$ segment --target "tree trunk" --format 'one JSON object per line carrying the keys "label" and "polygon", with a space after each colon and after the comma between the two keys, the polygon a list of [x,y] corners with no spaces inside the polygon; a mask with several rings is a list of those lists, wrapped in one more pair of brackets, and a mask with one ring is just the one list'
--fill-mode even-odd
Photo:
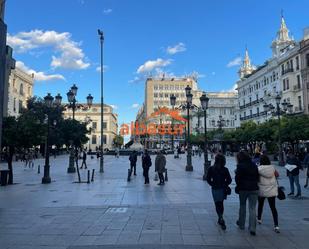
{"label": "tree trunk", "polygon": [[7,162],[8,163],[9,175],[8,184],[11,184],[9,185],[13,184],[13,166],[12,162],[13,162],[14,149],[13,147],[9,147]]}

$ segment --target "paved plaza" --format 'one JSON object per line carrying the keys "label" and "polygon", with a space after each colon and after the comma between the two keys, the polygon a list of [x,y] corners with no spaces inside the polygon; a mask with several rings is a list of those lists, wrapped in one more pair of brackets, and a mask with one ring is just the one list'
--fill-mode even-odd
{"label": "paved plaza", "polygon": [[[263,225],[258,225],[256,237],[251,237],[247,231],[240,231],[235,224],[238,213],[238,196],[233,192],[225,203],[225,218],[228,229],[224,232],[216,225],[217,219],[209,186],[202,180],[203,170],[203,157],[193,157],[194,172],[185,172],[185,156],[179,159],[174,159],[170,154],[167,158],[168,182],[163,186],[158,186],[154,179],[154,165],[150,170],[151,185],[143,185],[141,161],[139,156],[137,168],[137,176],[133,176],[131,182],[127,182],[128,157],[116,158],[112,156],[105,156],[105,174],[98,173],[99,162],[96,158],[92,159],[88,158],[89,169],[96,169],[94,182],[77,184],[77,174],[67,174],[68,156],[60,156],[55,159],[51,157],[51,173],[52,183],[47,185],[41,185],[43,159],[36,160],[34,168],[25,168],[21,162],[14,163],[14,180],[16,184],[0,188],[0,249],[66,249],[151,248],[206,248],[210,249],[233,248],[254,248],[258,249],[283,248],[309,249],[307,237],[309,229],[309,189],[303,189],[303,200],[289,198],[283,201],[277,201],[281,234],[273,233],[272,219],[267,202],[264,209]],[[280,174],[280,184],[285,186],[288,192],[288,181],[283,168],[277,167]],[[235,159],[231,157],[227,159],[229,170],[233,173],[235,166]],[[81,170],[82,179],[86,180],[86,170]],[[303,186],[305,172],[301,172],[301,181]],[[41,175],[37,171],[37,166],[41,164]],[[234,190],[235,183],[231,186]]]}

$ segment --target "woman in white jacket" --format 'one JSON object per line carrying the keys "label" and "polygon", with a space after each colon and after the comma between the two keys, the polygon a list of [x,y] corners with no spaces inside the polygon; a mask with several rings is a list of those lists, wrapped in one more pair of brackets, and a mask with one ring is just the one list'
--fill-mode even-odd
{"label": "woman in white jacket", "polygon": [[276,198],[278,194],[278,186],[276,178],[276,171],[274,167],[271,163],[269,159],[266,155],[262,155],[260,158],[260,166],[258,167],[259,175],[259,181],[258,186],[259,186],[258,209],[258,223],[261,224],[262,222],[261,220],[263,209],[265,199],[267,198],[272,214],[274,222],[274,231],[278,233],[280,232],[278,224],[278,215],[276,207]]}

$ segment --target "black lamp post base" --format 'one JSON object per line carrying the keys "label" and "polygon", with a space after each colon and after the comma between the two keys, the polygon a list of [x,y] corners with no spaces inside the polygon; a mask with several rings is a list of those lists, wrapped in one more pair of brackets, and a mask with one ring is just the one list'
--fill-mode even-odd
{"label": "black lamp post base", "polygon": [[47,184],[51,183],[51,179],[48,175],[48,177],[43,177],[42,180],[42,184]]}
{"label": "black lamp post base", "polygon": [[185,169],[187,171],[193,171],[193,166],[191,165],[187,165]]}
{"label": "black lamp post base", "polygon": [[68,167],[67,172],[68,173],[75,173],[76,171],[75,167]]}

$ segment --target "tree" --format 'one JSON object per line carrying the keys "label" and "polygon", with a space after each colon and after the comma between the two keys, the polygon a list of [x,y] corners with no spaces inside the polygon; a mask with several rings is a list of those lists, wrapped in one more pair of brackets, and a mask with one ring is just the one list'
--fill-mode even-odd
{"label": "tree", "polygon": [[116,135],[113,139],[113,143],[115,147],[121,147],[123,145],[124,141],[124,140],[123,136],[120,135]]}

